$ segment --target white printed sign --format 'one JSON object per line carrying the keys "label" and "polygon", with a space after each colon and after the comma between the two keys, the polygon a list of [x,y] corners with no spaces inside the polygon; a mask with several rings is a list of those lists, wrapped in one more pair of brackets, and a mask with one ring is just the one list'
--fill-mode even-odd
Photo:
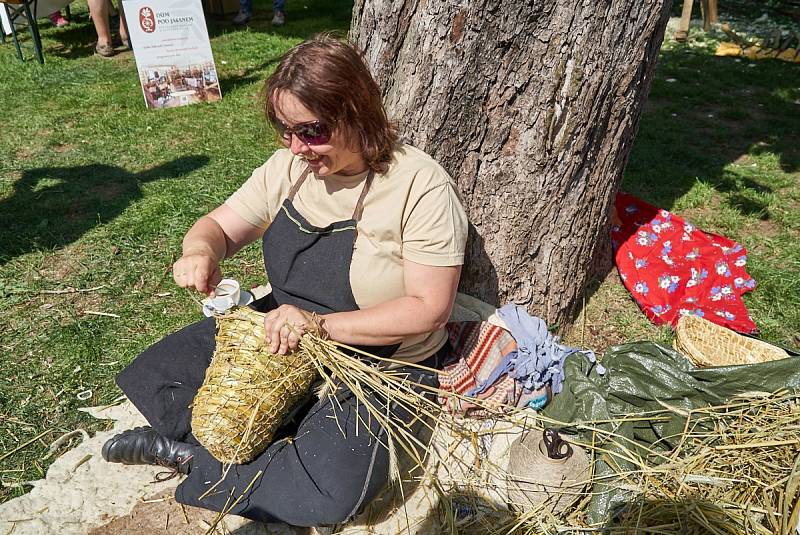
{"label": "white printed sign", "polygon": [[165,108],[221,100],[221,92],[208,36],[201,0],[122,0],[145,101],[148,108]]}

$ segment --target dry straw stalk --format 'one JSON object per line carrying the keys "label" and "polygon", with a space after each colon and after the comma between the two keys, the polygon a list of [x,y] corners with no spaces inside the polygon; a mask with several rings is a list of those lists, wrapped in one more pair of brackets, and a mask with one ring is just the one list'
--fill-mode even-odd
{"label": "dry straw stalk", "polygon": [[[654,452],[644,457],[640,456],[623,440],[597,430],[595,435],[598,442],[607,442],[602,454],[609,455],[609,442],[621,449],[624,460],[633,462],[635,470],[618,473],[612,484],[633,491],[635,498],[611,524],[604,527],[607,533],[641,534],[672,533],[703,534],[773,534],[788,535],[794,531],[800,508],[800,413],[798,393],[781,392],[769,395],[748,395],[724,405],[689,410],[685,431],[676,440],[678,445],[666,461],[663,454]],[[541,514],[524,522],[518,533],[553,532],[592,527],[584,522],[575,523],[577,510],[572,510],[572,520],[562,515],[543,524]],[[656,421],[662,414],[649,413]],[[529,531],[534,525],[542,531]]]}

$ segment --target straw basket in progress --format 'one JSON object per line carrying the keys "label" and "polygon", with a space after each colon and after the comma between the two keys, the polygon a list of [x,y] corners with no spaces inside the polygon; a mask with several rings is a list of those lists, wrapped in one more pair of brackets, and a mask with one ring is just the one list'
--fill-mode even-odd
{"label": "straw basket in progress", "polygon": [[688,315],[680,318],[675,331],[675,338],[673,344],[675,349],[686,355],[698,367],[750,364],[782,359],[790,356],[783,350],[762,341],[740,335],[731,330],[694,315]]}
{"label": "straw basket in progress", "polygon": [[244,464],[266,449],[286,414],[305,396],[317,374],[315,365],[297,351],[284,355],[271,354],[265,340],[264,314],[242,307],[217,317],[216,349],[202,385],[195,397],[192,410],[192,432],[197,439],[215,458],[224,463]]}

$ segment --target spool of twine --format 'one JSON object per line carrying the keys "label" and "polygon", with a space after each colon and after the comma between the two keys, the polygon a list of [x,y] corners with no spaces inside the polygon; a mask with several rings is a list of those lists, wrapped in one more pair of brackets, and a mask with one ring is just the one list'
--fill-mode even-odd
{"label": "spool of twine", "polygon": [[535,431],[531,431],[518,438],[510,447],[507,479],[509,502],[513,508],[522,511],[544,505],[554,513],[564,510],[581,491],[589,474],[590,457],[584,449],[574,444],[570,444],[571,454],[562,458],[551,458],[548,454],[543,435]]}

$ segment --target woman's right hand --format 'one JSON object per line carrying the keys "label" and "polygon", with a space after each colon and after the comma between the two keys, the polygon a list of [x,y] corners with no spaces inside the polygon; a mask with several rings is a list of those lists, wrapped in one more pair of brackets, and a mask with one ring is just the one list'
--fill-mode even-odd
{"label": "woman's right hand", "polygon": [[176,283],[183,288],[194,288],[207,295],[211,296],[218,283],[223,279],[219,265],[222,259],[232,256],[242,247],[263,235],[264,229],[249,223],[229,207],[223,204],[196,222],[184,237],[182,247],[182,257],[173,265],[173,276]]}
{"label": "woman's right hand", "polygon": [[175,281],[180,287],[187,288],[193,288],[207,295],[211,296],[218,283],[222,280],[222,276],[218,261],[212,255],[200,253],[191,253],[183,255],[173,266],[173,277]]}

